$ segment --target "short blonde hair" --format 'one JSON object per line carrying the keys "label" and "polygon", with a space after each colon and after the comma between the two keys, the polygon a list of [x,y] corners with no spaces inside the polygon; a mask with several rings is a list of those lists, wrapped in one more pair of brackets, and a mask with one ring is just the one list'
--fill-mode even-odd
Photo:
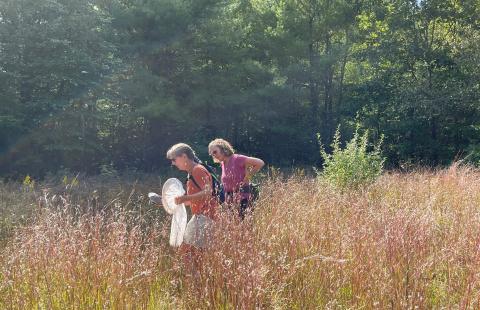
{"label": "short blonde hair", "polygon": [[235,152],[233,148],[229,142],[223,139],[219,138],[217,138],[210,142],[208,146],[209,151],[214,147],[218,147],[225,157],[226,156],[232,156]]}
{"label": "short blonde hair", "polygon": [[198,158],[197,157],[194,151],[188,144],[183,143],[179,143],[174,145],[167,151],[166,157],[171,160],[182,155],[182,154],[186,154],[189,159],[194,161]]}

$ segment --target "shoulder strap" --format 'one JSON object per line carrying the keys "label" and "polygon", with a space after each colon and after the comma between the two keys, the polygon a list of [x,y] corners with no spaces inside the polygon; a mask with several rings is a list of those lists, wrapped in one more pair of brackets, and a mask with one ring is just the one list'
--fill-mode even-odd
{"label": "shoulder strap", "polygon": [[[216,186],[221,186],[221,181],[220,183],[219,179],[215,173],[215,172],[211,166],[206,163],[205,163],[200,160],[198,163],[199,164],[205,168],[210,175],[211,176],[213,185],[212,192],[214,192]],[[193,175],[188,174],[187,180],[190,179],[191,179],[196,187],[201,190],[201,188],[195,180],[193,176]],[[217,185],[214,184],[217,183]]]}
{"label": "shoulder strap", "polygon": [[219,182],[218,178],[214,170],[211,166],[206,163],[202,162],[200,162],[201,165],[205,167],[210,174],[213,180],[217,182],[218,184]]}
{"label": "shoulder strap", "polygon": [[201,190],[201,188],[195,180],[193,176],[193,175],[188,174],[188,175],[187,179],[192,180],[194,184],[197,188]]}
{"label": "shoulder strap", "polygon": [[[212,183],[214,181],[218,182],[218,180],[211,167],[201,161],[197,164],[199,164],[205,168],[210,175],[212,179]],[[194,185],[199,189],[201,190],[201,188],[196,181],[193,176],[193,174],[188,174],[187,180],[189,179],[193,181]],[[213,191],[213,188],[212,189]]]}

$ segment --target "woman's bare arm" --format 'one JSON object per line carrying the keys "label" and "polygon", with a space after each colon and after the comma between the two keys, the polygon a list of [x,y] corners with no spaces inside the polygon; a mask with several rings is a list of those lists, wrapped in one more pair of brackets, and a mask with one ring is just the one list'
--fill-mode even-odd
{"label": "woman's bare arm", "polygon": [[246,183],[248,183],[252,176],[258,172],[265,165],[264,161],[258,158],[252,157],[247,157],[245,161],[245,167],[246,171],[244,181]]}

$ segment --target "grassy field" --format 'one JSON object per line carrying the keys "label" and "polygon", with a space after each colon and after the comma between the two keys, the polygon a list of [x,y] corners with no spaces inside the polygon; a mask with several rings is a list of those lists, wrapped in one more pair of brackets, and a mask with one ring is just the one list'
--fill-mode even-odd
{"label": "grassy field", "polygon": [[0,309],[7,309],[277,309],[406,309],[419,308],[480,309],[480,171],[466,167],[453,166],[445,170],[404,173],[386,173],[371,186],[361,191],[338,192],[321,181],[298,173],[288,178],[274,174],[264,181],[254,217],[240,224],[225,214],[218,220],[212,249],[202,254],[202,266],[194,269],[172,248],[168,246],[169,219],[162,210],[147,204],[146,192],[160,188],[161,181],[154,178],[133,182],[122,180],[66,180],[50,184],[0,184],[1,245],[0,260]]}

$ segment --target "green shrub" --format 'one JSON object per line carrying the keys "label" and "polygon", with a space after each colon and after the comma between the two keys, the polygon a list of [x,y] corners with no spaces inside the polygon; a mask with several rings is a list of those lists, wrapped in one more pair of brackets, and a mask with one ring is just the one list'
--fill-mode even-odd
{"label": "green shrub", "polygon": [[476,166],[480,166],[480,144],[476,143],[474,144],[472,143],[466,150],[467,157],[466,155],[462,161],[472,164]]}
{"label": "green shrub", "polygon": [[321,143],[320,149],[321,155],[324,161],[323,171],[318,174],[329,183],[336,187],[343,189],[356,189],[374,182],[382,172],[385,159],[381,154],[380,148],[383,138],[379,140],[377,144],[373,145],[373,149],[369,150],[368,135],[368,130],[360,136],[357,128],[353,137],[346,145],[344,149],[341,148],[340,138],[340,131],[338,127],[331,145],[332,149],[332,154],[327,154]]}

